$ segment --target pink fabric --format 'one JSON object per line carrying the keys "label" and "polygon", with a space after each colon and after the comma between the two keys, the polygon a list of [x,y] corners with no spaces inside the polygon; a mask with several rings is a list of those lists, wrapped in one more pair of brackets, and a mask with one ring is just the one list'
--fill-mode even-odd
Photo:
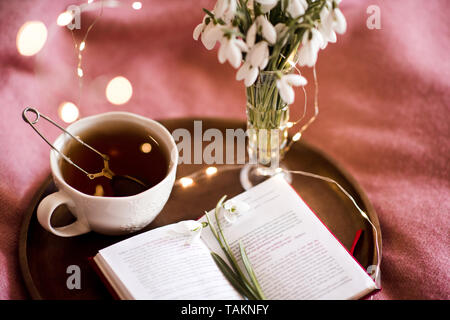
{"label": "pink fabric", "polygon": [[[383,235],[382,290],[375,299],[450,299],[449,226],[450,199],[449,144],[450,31],[447,18],[450,13],[450,2],[446,0],[424,2],[419,0],[386,1],[378,0],[343,0],[341,7],[348,20],[348,32],[320,53],[317,67],[320,84],[320,117],[305,135],[305,139],[324,150],[343,164],[365,188],[379,215]],[[243,84],[234,80],[235,72],[230,66],[218,64],[216,51],[210,52],[192,38],[192,31],[202,18],[202,7],[213,7],[212,1],[184,0],[158,1],[144,1],[141,11],[130,10],[130,1],[120,1],[128,5],[117,9],[105,9],[104,15],[90,34],[84,55],[84,89],[80,108],[81,117],[111,110],[125,110],[154,118],[192,116],[234,117],[243,118],[245,97]],[[77,102],[76,62],[69,31],[54,24],[58,14],[75,1],[0,1],[0,4],[0,234],[0,299],[19,299],[27,297],[20,273],[17,254],[19,228],[24,211],[43,178],[49,174],[48,155],[49,149],[21,119],[20,112],[26,106],[34,106],[56,119],[58,104],[65,100]],[[42,51],[34,57],[20,57],[15,46],[16,34],[20,26],[28,20],[42,20],[48,28],[49,37]],[[134,91],[132,99],[125,105],[118,107],[107,103],[104,93],[105,83],[115,75],[123,75],[131,81]],[[370,30],[366,27],[367,7],[373,4],[381,8],[381,30]],[[294,116],[301,114],[301,91],[297,90]],[[47,126],[43,131],[53,140],[58,133]],[[306,70],[307,79],[312,79],[311,70]]]}

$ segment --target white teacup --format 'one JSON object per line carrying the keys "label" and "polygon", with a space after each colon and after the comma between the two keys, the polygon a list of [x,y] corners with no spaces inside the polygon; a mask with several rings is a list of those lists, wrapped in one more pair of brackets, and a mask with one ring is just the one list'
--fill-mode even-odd
{"label": "white teacup", "polygon": [[[69,237],[83,234],[92,231],[108,235],[118,235],[133,232],[141,229],[153,221],[160,212],[168,199],[175,181],[178,156],[176,144],[168,130],[159,123],[141,116],[125,112],[110,112],[84,118],[70,125],[67,129],[70,133],[76,136],[94,126],[99,126],[109,121],[118,121],[128,123],[135,126],[141,126],[151,131],[153,135],[170,158],[167,176],[156,185],[141,193],[126,197],[102,197],[87,195],[75,189],[64,181],[60,167],[60,162],[65,160],[54,150],[50,151],[50,163],[54,182],[59,191],[49,195],[40,202],[37,212],[38,220],[43,227],[54,234],[63,237]],[[61,205],[66,205],[72,214],[76,217],[76,221],[66,226],[54,228],[51,224],[51,217],[56,208]],[[54,146],[59,150],[63,150],[65,144],[69,142],[71,138],[66,134],[62,134],[54,141]]]}

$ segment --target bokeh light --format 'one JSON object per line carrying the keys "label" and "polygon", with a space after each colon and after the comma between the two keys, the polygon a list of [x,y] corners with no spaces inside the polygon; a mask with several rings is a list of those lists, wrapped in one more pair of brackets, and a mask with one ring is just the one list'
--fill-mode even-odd
{"label": "bokeh light", "polygon": [[132,8],[136,10],[140,10],[142,7],[142,3],[138,1],[132,3]]}
{"label": "bokeh light", "polygon": [[18,52],[22,55],[27,56],[31,56],[37,54],[43,47],[47,39],[47,29],[43,22],[37,21],[29,21],[22,25],[17,34],[16,40],[16,44]]}
{"label": "bokeh light", "polygon": [[114,77],[107,85],[106,90],[106,97],[109,102],[113,104],[118,105],[123,104],[129,101],[133,93],[132,86],[128,79],[122,76]]}
{"label": "bokeh light", "polygon": [[62,26],[66,26],[71,23],[74,17],[72,12],[68,11],[65,11],[58,16],[57,21],[57,25]]}
{"label": "bokeh light", "polygon": [[150,153],[152,149],[152,145],[149,143],[143,143],[140,147],[141,151],[144,153]]}
{"label": "bokeh light", "polygon": [[194,182],[192,178],[186,177],[184,177],[179,180],[179,181],[182,186],[183,187],[185,188],[191,186],[193,183]]}
{"label": "bokeh light", "polygon": [[58,113],[60,118],[65,122],[67,123],[71,123],[77,120],[79,116],[79,112],[78,108],[74,103],[70,102],[65,102],[61,103],[58,109]]}
{"label": "bokeh light", "polygon": [[208,176],[210,176],[216,174],[218,170],[216,167],[212,166],[210,167],[208,167],[205,171]]}
{"label": "bokeh light", "polygon": [[301,133],[299,132],[297,132],[293,137],[292,139],[294,142],[299,140],[301,137]]}

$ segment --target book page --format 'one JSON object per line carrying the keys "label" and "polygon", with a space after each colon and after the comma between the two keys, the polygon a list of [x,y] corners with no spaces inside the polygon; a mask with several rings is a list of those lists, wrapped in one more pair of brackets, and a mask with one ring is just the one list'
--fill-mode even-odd
{"label": "book page", "polygon": [[[374,282],[348,252],[327,229],[303,201],[291,186],[282,177],[276,176],[233,198],[245,202],[250,206],[250,210],[239,215],[236,221],[232,225],[223,219],[223,214],[219,217],[225,236],[236,257],[244,270],[240,257],[238,241],[242,241],[264,293],[268,299],[355,299],[364,296],[375,288]],[[202,232],[202,238],[211,250],[221,255],[223,259],[227,261],[211,231],[206,229]],[[207,214],[211,220],[214,216],[214,210]],[[207,220],[204,216],[201,221]]]}
{"label": "book page", "polygon": [[128,299],[165,299],[169,300],[186,299],[192,300],[201,299],[243,299],[230,284],[217,267],[208,249],[200,239],[191,243],[187,241],[187,236],[174,232],[169,225],[140,234],[101,250],[95,260],[107,277],[121,298]]}

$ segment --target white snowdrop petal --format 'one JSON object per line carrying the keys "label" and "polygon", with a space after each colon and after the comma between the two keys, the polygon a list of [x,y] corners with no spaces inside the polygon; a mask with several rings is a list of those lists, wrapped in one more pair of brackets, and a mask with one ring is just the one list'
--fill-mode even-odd
{"label": "white snowdrop petal", "polygon": [[217,26],[212,23],[210,23],[205,29],[202,34],[201,38],[202,42],[207,49],[209,50],[213,49],[216,43],[223,35],[220,26]]}
{"label": "white snowdrop petal", "polygon": [[288,27],[283,23],[279,23],[274,26],[274,27],[277,34],[277,38],[279,38],[283,36],[286,32],[288,29]]}
{"label": "white snowdrop petal", "polygon": [[237,215],[236,214],[231,212],[228,210],[224,210],[224,217],[227,222],[232,224],[232,223],[236,222],[237,218]]}
{"label": "white snowdrop petal", "polygon": [[333,12],[333,15],[335,23],[335,31],[340,34],[341,34],[345,33],[347,26],[346,20],[343,14],[339,8],[335,8]]}
{"label": "white snowdrop petal", "polygon": [[310,41],[312,44],[318,47],[322,46],[324,42],[324,39],[321,33],[316,29],[314,28],[311,30],[312,34],[312,38]]}
{"label": "white snowdrop petal", "polygon": [[228,0],[228,6],[227,10],[225,14],[225,18],[227,21],[231,21],[234,17],[236,13],[237,7],[237,1],[235,0]]}
{"label": "white snowdrop petal", "polygon": [[239,81],[244,79],[249,71],[250,66],[248,62],[246,62],[241,66],[236,74],[236,80]]}
{"label": "white snowdrop petal", "polygon": [[277,4],[279,0],[253,0],[255,1],[261,4],[261,5],[265,5],[269,6],[273,5],[274,6]]}
{"label": "white snowdrop petal", "polygon": [[255,43],[256,40],[257,26],[255,21],[250,27],[248,31],[247,32],[246,39],[246,43],[248,47],[249,48],[253,47]]}
{"label": "white snowdrop petal", "polygon": [[246,43],[241,39],[236,39],[234,42],[239,49],[243,52],[247,52],[248,51],[248,47]]}
{"label": "white snowdrop petal", "polygon": [[204,25],[203,23],[199,23],[201,24],[197,25],[193,32],[193,36],[194,40],[196,40],[197,41],[203,29]]}
{"label": "white snowdrop petal", "polygon": [[307,80],[302,76],[297,74],[289,74],[283,76],[284,81],[290,85],[293,86],[303,86],[307,84]]}
{"label": "white snowdrop petal", "polygon": [[316,44],[318,43],[310,42],[305,45],[303,45],[299,51],[299,65],[302,66],[306,66],[304,65],[311,67],[315,65],[317,59],[317,55],[319,48],[320,47]]}
{"label": "white snowdrop petal", "polygon": [[214,13],[216,17],[221,18],[225,12],[227,8],[228,4],[228,0],[217,0],[216,4],[214,8]]}
{"label": "white snowdrop petal", "polygon": [[250,61],[249,61],[251,65],[256,67],[260,67],[268,56],[269,54],[268,47],[268,43],[264,41],[260,41],[253,47],[250,53]]}
{"label": "white snowdrop petal", "polygon": [[298,63],[300,66],[304,66],[307,65],[308,51],[308,45],[303,44],[299,51],[298,56]]}
{"label": "white snowdrop petal", "polygon": [[250,211],[250,204],[249,206],[246,202],[242,201],[237,201],[236,203],[237,211],[240,213],[244,213],[248,211],[249,209]]}
{"label": "white snowdrop petal", "polygon": [[281,86],[283,85],[283,81],[281,79],[277,79],[276,82],[277,89],[280,90]]}
{"label": "white snowdrop petal", "polygon": [[219,47],[218,54],[218,59],[221,64],[223,64],[227,59],[227,53],[226,55],[228,44],[228,40],[224,40],[226,41],[221,42],[220,49]]}
{"label": "white snowdrop petal", "polygon": [[327,40],[329,41],[327,42],[335,43],[337,41],[337,37],[335,32],[333,31],[332,31],[329,36]]}
{"label": "white snowdrop petal", "polygon": [[305,13],[305,9],[303,5],[300,1],[296,0],[290,0],[287,8],[286,9],[289,14],[294,18],[296,18],[304,14]]}
{"label": "white snowdrop petal", "polygon": [[327,6],[324,6],[319,15],[320,15],[321,24],[322,23],[324,23],[328,17],[330,13],[329,8],[328,10]]}
{"label": "white snowdrop petal", "polygon": [[267,55],[263,61],[261,63],[259,67],[262,70],[264,70],[268,64],[269,60],[269,56]]}
{"label": "white snowdrop petal", "polygon": [[293,88],[286,83],[285,82],[281,82],[281,84],[279,90],[280,97],[282,98],[284,102],[288,104],[292,104],[295,96]]}
{"label": "white snowdrop petal", "polygon": [[276,41],[276,35],[277,37],[276,31],[273,25],[269,22],[265,16],[259,16],[257,19],[258,24],[261,26],[262,30],[262,35],[266,41],[267,40],[270,44],[274,44]]}
{"label": "white snowdrop petal", "polygon": [[256,80],[258,76],[259,72],[259,71],[257,67],[253,67],[249,69],[246,75],[244,82],[245,86],[248,87],[252,85]]}
{"label": "white snowdrop petal", "polygon": [[242,59],[242,53],[238,47],[232,42],[231,44],[230,42],[227,48],[227,57],[230,62],[230,63],[234,68],[238,68],[240,66]]}
{"label": "white snowdrop petal", "polygon": [[276,3],[269,5],[261,5],[261,9],[263,13],[267,13],[268,12],[272,9],[278,4]]}

